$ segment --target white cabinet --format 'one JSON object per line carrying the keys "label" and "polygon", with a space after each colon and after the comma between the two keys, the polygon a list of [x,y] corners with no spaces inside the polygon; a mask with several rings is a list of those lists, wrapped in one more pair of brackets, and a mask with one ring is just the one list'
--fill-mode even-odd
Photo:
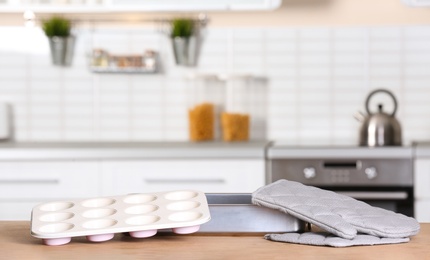
{"label": "white cabinet", "polygon": [[15,219],[30,220],[31,210],[36,204],[46,201],[59,200],[65,200],[74,198],[98,196],[100,194],[99,175],[99,164],[96,162],[84,162],[62,161],[49,162],[41,161],[16,161],[12,162],[0,162],[0,219]]}
{"label": "white cabinet", "polygon": [[105,161],[101,160],[87,161],[22,161],[0,162],[0,220],[29,220],[31,216],[31,209],[39,203],[56,200],[65,200],[83,198],[163,191],[182,189],[196,189],[205,192],[252,192],[265,183],[265,160],[261,159],[187,159],[131,160]]}
{"label": "white cabinet", "polygon": [[104,195],[117,195],[129,193],[140,193],[184,189],[195,189],[200,190],[206,193],[214,192],[233,193],[239,193],[252,192],[265,183],[265,165],[263,159],[247,159],[221,160],[222,159],[210,160],[185,160],[129,161],[104,162],[102,167],[104,184]]}
{"label": "white cabinet", "polygon": [[430,222],[430,158],[419,158],[415,160],[414,180],[415,188],[414,194],[415,200],[415,215],[416,219],[420,222]]}

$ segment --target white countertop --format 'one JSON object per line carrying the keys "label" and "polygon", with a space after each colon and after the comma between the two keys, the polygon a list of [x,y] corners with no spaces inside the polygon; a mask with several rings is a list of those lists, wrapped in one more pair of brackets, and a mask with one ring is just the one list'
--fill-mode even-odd
{"label": "white countertop", "polygon": [[47,142],[24,143],[6,142],[0,143],[0,160],[60,160],[69,159],[73,160],[110,159],[221,159],[254,158],[267,159],[334,158],[401,158],[430,157],[430,142],[416,143],[410,146],[390,147],[377,147],[339,146],[305,146],[289,145],[281,142],[259,141],[251,141],[249,142],[236,142],[232,143],[222,142],[116,142],[53,143]]}
{"label": "white countertop", "polygon": [[271,143],[268,141],[252,141],[248,142],[237,142],[233,143],[219,142],[139,142],[128,143],[122,142],[97,143],[93,142],[77,143],[18,143],[10,142],[0,143],[0,160],[33,160],[90,159],[194,159],[209,158],[219,159],[225,158],[229,159],[240,158],[259,158],[264,159],[266,155],[266,147]]}

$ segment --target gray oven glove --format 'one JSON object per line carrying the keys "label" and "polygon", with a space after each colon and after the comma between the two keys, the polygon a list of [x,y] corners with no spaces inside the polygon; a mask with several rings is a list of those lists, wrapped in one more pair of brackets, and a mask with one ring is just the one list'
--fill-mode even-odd
{"label": "gray oven glove", "polygon": [[382,238],[370,235],[360,234],[356,235],[353,239],[347,239],[335,236],[332,234],[324,232],[306,232],[302,234],[296,233],[272,234],[267,234],[265,237],[266,239],[274,241],[292,243],[310,245],[322,246],[343,247],[355,246],[364,245],[378,245],[387,244],[404,243],[409,241],[409,238]]}
{"label": "gray oven glove", "polygon": [[418,222],[414,219],[394,212],[379,208],[373,207],[365,203],[344,195],[291,181],[284,180],[280,180],[260,188],[252,194],[252,202],[257,205],[273,208],[289,214],[299,219],[315,225],[328,232],[345,239],[352,239],[356,237],[358,232],[383,238],[405,238],[417,234],[420,228]]}

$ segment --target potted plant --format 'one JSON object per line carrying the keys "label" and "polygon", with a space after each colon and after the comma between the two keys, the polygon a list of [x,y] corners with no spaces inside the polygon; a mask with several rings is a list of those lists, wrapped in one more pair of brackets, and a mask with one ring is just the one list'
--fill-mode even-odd
{"label": "potted plant", "polygon": [[71,29],[72,25],[70,20],[63,17],[55,16],[42,21],[42,27],[45,33],[48,38],[51,52],[52,61],[54,65],[63,66],[70,66],[72,61],[75,41],[75,37],[71,33]]}
{"label": "potted plant", "polygon": [[177,65],[188,66],[197,66],[198,54],[199,54],[201,41],[199,33],[200,20],[195,20],[191,18],[175,18],[170,21],[170,37],[172,42],[175,59]]}

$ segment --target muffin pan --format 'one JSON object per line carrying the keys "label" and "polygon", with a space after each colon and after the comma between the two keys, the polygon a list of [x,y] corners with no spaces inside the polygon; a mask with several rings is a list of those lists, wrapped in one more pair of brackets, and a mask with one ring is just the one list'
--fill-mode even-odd
{"label": "muffin pan", "polygon": [[117,233],[128,232],[131,237],[140,238],[149,237],[155,235],[159,229],[172,229],[173,233],[184,234],[192,233],[199,230],[201,224],[208,222],[211,218],[205,194],[201,192],[192,190],[182,190],[156,193],[142,193],[111,197],[102,197],[72,201],[57,201],[40,204],[33,208],[31,222],[31,235],[42,239],[46,245],[61,245],[69,243],[72,237],[86,236],[89,241],[100,242],[109,240]]}

